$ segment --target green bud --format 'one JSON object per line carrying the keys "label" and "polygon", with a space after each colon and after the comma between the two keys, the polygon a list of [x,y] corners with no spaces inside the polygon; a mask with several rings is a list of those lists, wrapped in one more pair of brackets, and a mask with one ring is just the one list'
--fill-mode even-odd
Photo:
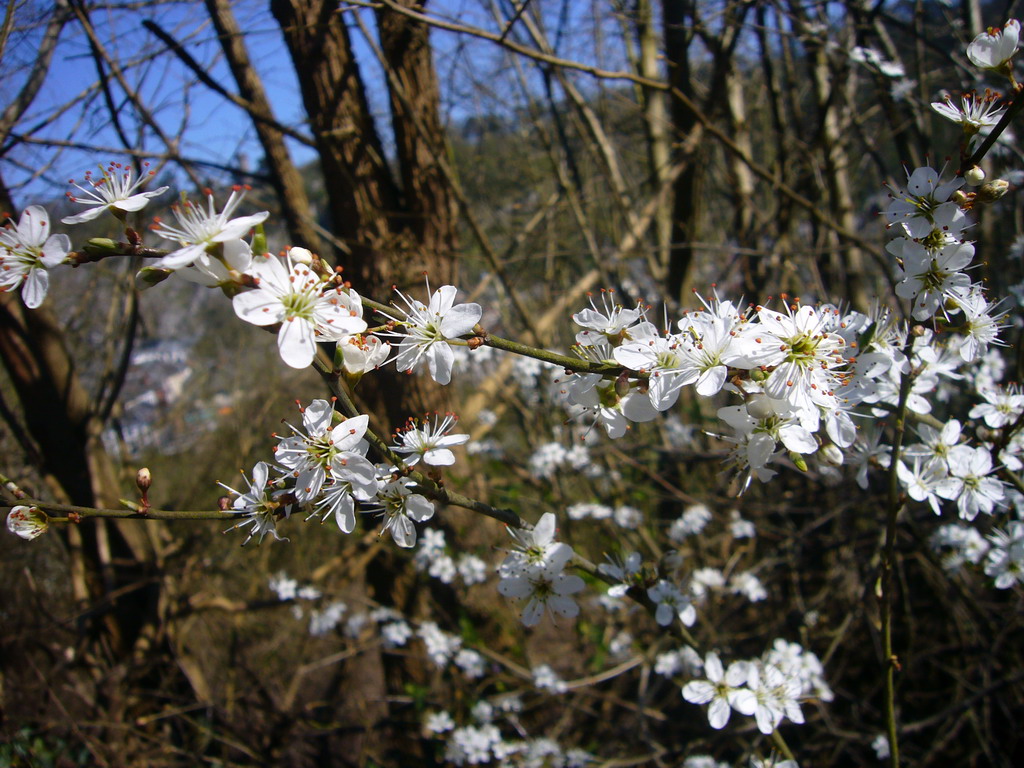
{"label": "green bud", "polygon": [[145,266],[136,275],[135,281],[137,286],[140,290],[144,290],[160,283],[167,279],[172,274],[172,270],[150,266]]}
{"label": "green bud", "polygon": [[789,453],[789,458],[799,470],[806,472],[808,468],[804,455],[791,451]]}
{"label": "green bud", "polygon": [[101,257],[117,255],[121,252],[117,243],[113,240],[109,238],[90,238],[83,248],[84,252],[91,256],[97,257]]}
{"label": "green bud", "polygon": [[251,247],[252,253],[255,255],[261,255],[267,252],[267,240],[264,228],[262,223],[256,225]]}

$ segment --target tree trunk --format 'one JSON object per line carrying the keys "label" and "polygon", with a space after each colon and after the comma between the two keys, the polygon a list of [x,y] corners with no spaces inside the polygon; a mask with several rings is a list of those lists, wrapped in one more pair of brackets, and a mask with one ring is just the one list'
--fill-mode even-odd
{"label": "tree trunk", "polygon": [[[434,285],[451,281],[454,275],[455,201],[437,162],[445,147],[439,112],[439,94],[425,27],[409,17],[383,10],[377,12],[381,52],[387,64],[396,163],[400,184],[392,174],[369,105],[346,25],[335,3],[319,0],[272,0],[271,9],[283,32],[296,71],[321,162],[333,230],[349,252],[342,265],[357,290],[384,301],[392,284],[422,296],[420,276],[427,272]],[[379,418],[377,428],[387,430],[403,423],[409,415],[443,408],[444,396],[425,376],[405,376],[385,368],[376,374],[373,388],[362,394],[365,406]]]}

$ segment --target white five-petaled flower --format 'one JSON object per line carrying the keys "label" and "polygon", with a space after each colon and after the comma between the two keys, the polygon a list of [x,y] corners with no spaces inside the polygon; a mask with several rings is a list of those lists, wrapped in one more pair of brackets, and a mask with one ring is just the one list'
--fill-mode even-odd
{"label": "white five-petaled flower", "polygon": [[972,243],[949,243],[936,248],[927,248],[917,242],[899,238],[886,247],[891,253],[897,249],[902,262],[902,270],[896,275],[900,281],[894,290],[900,298],[913,299],[913,317],[918,320],[926,320],[937,312],[946,300],[962,301],[970,289],[970,278],[961,270],[969,265],[975,253]]}
{"label": "white five-petaled flower", "polygon": [[573,551],[569,545],[554,540],[556,532],[556,518],[552,512],[543,514],[533,530],[507,528],[509,532],[518,544],[518,548],[509,552],[499,569],[499,574],[504,578],[525,574],[543,573],[549,576],[561,572],[572,557]]}
{"label": "white five-petaled flower", "polygon": [[937,515],[941,515],[941,502],[938,496],[938,488],[947,476],[944,465],[941,461],[933,460],[924,461],[921,456],[913,456],[913,469],[909,469],[902,460],[897,463],[897,475],[900,482],[907,490],[907,494],[916,501],[926,501]]}
{"label": "white five-petaled flower", "polygon": [[934,492],[944,498],[956,501],[960,517],[968,521],[973,520],[979,512],[991,514],[996,506],[1001,505],[1004,497],[1004,489],[1002,481],[988,476],[994,471],[991,454],[984,446],[973,447],[965,445],[958,445],[950,450],[948,460],[949,477],[940,482]]}
{"label": "white five-petaled flower", "polygon": [[996,589],[1007,589],[1018,583],[1024,583],[1024,522],[1018,520],[1009,523],[1005,531],[995,530],[988,538],[992,546],[987,555],[984,570],[987,575],[994,578]]}
{"label": "white five-petaled flower", "polygon": [[1005,68],[1015,54],[1019,45],[1020,25],[1016,19],[1009,19],[1002,29],[989,29],[985,32],[978,35],[968,46],[966,52],[968,58],[975,66],[985,69],[1000,70]]}
{"label": "white five-petaled flower", "polygon": [[783,719],[787,717],[796,724],[801,724],[805,721],[798,702],[802,687],[800,680],[792,675],[786,675],[773,664],[750,664],[747,685],[753,693],[756,703],[754,714],[759,730],[766,735],[771,734]]}
{"label": "white five-petaled flower", "polygon": [[958,238],[966,223],[966,215],[957,203],[948,201],[951,194],[965,184],[964,177],[955,177],[949,182],[941,183],[939,174],[929,166],[916,169],[909,175],[906,192],[894,191],[893,199],[886,211],[886,218],[890,226],[897,223],[902,225],[909,237],[917,239],[926,237],[935,230],[953,238]]}
{"label": "white five-petaled flower", "polygon": [[256,279],[258,289],[237,294],[232,301],[235,312],[241,319],[259,326],[282,324],[278,333],[278,346],[283,362],[294,368],[308,368],[316,353],[316,340],[333,341],[365,331],[367,326],[362,317],[362,303],[354,290],[345,291],[340,287],[330,287],[323,293],[325,285],[305,264],[295,264],[289,257],[285,261],[268,256],[254,261],[249,273]]}
{"label": "white five-petaled flower", "polygon": [[399,349],[396,364],[399,371],[413,371],[425,356],[431,377],[439,384],[450,384],[454,354],[448,341],[470,333],[482,316],[482,308],[477,303],[454,304],[458,289],[451,285],[443,285],[431,295],[429,306],[396,291],[405,304],[406,308],[395,307],[403,316],[399,318],[391,318],[397,325],[394,335],[402,339],[397,345]]}
{"label": "white five-petaled flower", "polygon": [[78,224],[93,220],[108,210],[123,221],[125,213],[139,211],[147,205],[150,199],[160,195],[167,190],[167,185],[147,192],[137,191],[155,175],[155,171],[144,172],[138,179],[134,178],[133,166],[112,162],[108,166],[100,168],[101,174],[98,178],[93,176],[91,170],[85,173],[84,185],[69,181],[82,192],[84,196],[77,196],[69,192],[65,194],[71,202],[91,206],[80,213],[62,218],[62,223],[69,225]]}
{"label": "white five-petaled flower", "polygon": [[0,228],[0,292],[16,289],[24,283],[22,290],[22,298],[26,306],[31,309],[39,308],[46,296],[49,285],[48,270],[62,263],[71,249],[70,239],[64,234],[50,234],[50,224],[48,214],[43,207],[32,205],[24,210],[16,227],[11,221],[7,227]]}
{"label": "white five-petaled flower", "polygon": [[[275,459],[295,477],[295,493],[297,501],[304,503],[314,500],[327,480],[335,462],[342,459],[348,462],[369,462],[363,457],[366,447],[363,439],[368,426],[368,416],[360,415],[333,425],[334,410],[329,402],[317,399],[303,409],[303,431],[293,427],[294,436],[283,438],[274,449]],[[375,471],[370,464],[371,475]]]}
{"label": "white five-petaled flower", "polygon": [[521,618],[525,626],[535,626],[542,618],[546,609],[565,618],[575,618],[579,612],[579,607],[571,596],[584,588],[585,584],[579,576],[567,574],[563,572],[551,573],[536,571],[507,576],[499,582],[498,590],[503,596],[515,599],[528,599]]}
{"label": "white five-petaled flower", "polygon": [[661,579],[653,586],[647,589],[649,599],[656,605],[655,619],[660,626],[670,626],[677,616],[687,628],[691,626],[696,622],[696,611],[689,597],[682,592],[678,587],[665,579]]}
{"label": "white five-petaled flower", "polygon": [[409,455],[405,463],[409,466],[415,465],[422,458],[424,463],[434,466],[448,466],[454,464],[455,457],[450,448],[468,442],[469,438],[467,434],[454,435],[448,434],[459,419],[454,413],[447,413],[441,422],[436,414],[432,424],[425,420],[421,425],[416,419],[410,419],[404,430],[396,432],[397,445],[391,446],[395,452]]}
{"label": "white five-petaled flower", "polygon": [[400,478],[396,479],[388,467],[385,473],[389,479],[384,480],[377,496],[378,501],[385,519],[379,535],[389,532],[397,545],[404,548],[414,548],[417,538],[417,533],[413,522],[424,522],[432,517],[435,511],[432,503],[424,496],[413,492],[410,487],[416,483]]}
{"label": "white five-petaled flower", "polygon": [[732,664],[725,670],[717,654],[711,651],[705,657],[704,670],[707,679],[690,681],[682,689],[682,696],[688,702],[699,705],[709,703],[708,717],[710,725],[716,729],[721,729],[728,723],[732,708],[745,715],[751,715],[755,712],[757,704],[753,693],[742,687],[748,678],[748,662],[737,662]]}
{"label": "white five-petaled flower", "polygon": [[264,221],[270,214],[266,211],[233,219],[232,215],[245,196],[245,190],[241,187],[235,187],[223,209],[217,213],[212,191],[206,190],[208,204],[206,209],[186,199],[172,208],[178,226],[172,226],[157,219],[151,230],[165,239],[178,242],[182,247],[166,255],[154,265],[159,268],[176,270],[191,264],[211,247],[227,241],[240,239],[251,229]]}
{"label": "white five-petaled flower", "polygon": [[1024,395],[1017,386],[1011,385],[1004,387],[997,385],[983,390],[979,393],[984,398],[986,402],[972,407],[968,416],[973,419],[982,418],[987,426],[993,429],[999,429],[1014,423],[1024,411]]}
{"label": "white five-petaled flower", "polygon": [[987,90],[984,96],[979,96],[973,92],[965,94],[961,97],[961,106],[956,106],[948,96],[944,102],[935,102],[931,103],[932,108],[940,115],[962,126],[964,132],[972,135],[984,128],[990,128],[997,124],[1007,109],[999,105],[999,95]]}
{"label": "white five-petaled flower", "polygon": [[817,308],[797,303],[792,305],[785,303],[783,312],[762,307],[758,307],[759,329],[750,329],[746,335],[746,351],[758,364],[775,367],[764,384],[764,392],[773,399],[786,401],[796,409],[809,411],[815,406],[832,410],[839,404],[834,392],[843,384],[843,378],[834,370],[848,364],[843,355],[847,344],[841,336],[827,329],[835,310],[827,307]]}
{"label": "white five-petaled flower", "polygon": [[[576,323],[586,329],[578,333],[576,337],[577,343],[586,346],[608,342],[616,343],[626,338],[632,338],[631,329],[644,318],[641,308],[626,309],[614,302],[614,292],[603,288],[601,294],[603,305],[603,312],[594,305],[593,296],[590,294],[590,307],[572,315]],[[653,327],[644,330],[652,331]]]}

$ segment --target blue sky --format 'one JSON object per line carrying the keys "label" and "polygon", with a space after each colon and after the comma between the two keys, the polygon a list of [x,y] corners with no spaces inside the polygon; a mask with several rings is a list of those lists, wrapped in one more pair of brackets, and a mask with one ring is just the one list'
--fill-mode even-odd
{"label": "blue sky", "polygon": [[[92,18],[104,46],[125,65],[125,75],[167,135],[175,136],[182,127],[180,153],[191,160],[233,166],[244,156],[253,168],[262,154],[246,114],[204,86],[192,84],[193,76],[171,55],[150,56],[164,47],[141,23],[150,18],[175,37],[228,90],[235,91],[233,80],[222,60],[202,3],[161,3],[143,11],[126,9],[124,4],[113,3],[110,11],[95,11]],[[66,26],[46,83],[22,124],[34,127],[84,93],[88,108],[72,107],[33,135],[116,150],[123,147],[96,86],[96,70],[85,35],[75,22]],[[432,35],[445,115],[454,122],[476,113],[512,111],[522,99],[521,90],[513,86],[513,73],[501,51],[491,43],[435,30]],[[281,35],[266,2],[236,2],[235,13],[246,34],[248,50],[261,75],[278,119],[302,129],[303,112],[298,88]],[[20,205],[64,193],[69,178],[80,178],[85,170],[126,155],[22,144],[9,151],[2,166],[4,177]],[[573,0],[535,1],[552,29],[561,17],[574,32],[560,40],[559,54],[610,68],[622,68],[618,26],[602,2],[582,3]],[[13,36],[0,67],[9,95],[23,81],[25,69],[38,48],[39,28]],[[495,31],[500,28],[486,0],[446,0],[432,4],[432,11],[464,24]],[[354,39],[373,108],[383,121],[387,114],[386,91],[372,52],[353,22]],[[158,154],[165,152],[165,144],[128,109],[120,109],[120,121],[134,148]],[[301,164],[314,158],[312,150],[292,141],[293,158]],[[25,23],[34,16],[28,3],[16,7],[16,20]],[[373,17],[366,11],[348,10],[360,14],[372,33]],[[212,168],[207,171],[210,180],[227,180]],[[580,87],[590,87],[589,77],[579,75]],[[124,93],[115,88],[114,100],[124,100]]]}

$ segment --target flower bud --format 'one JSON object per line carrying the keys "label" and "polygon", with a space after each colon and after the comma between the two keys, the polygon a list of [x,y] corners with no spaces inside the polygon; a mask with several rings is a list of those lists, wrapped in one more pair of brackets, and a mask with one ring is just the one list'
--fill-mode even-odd
{"label": "flower bud", "polygon": [[836,467],[842,466],[844,459],[842,451],[835,444],[829,444],[824,446],[818,451],[818,455],[823,463]]}
{"label": "flower bud", "polygon": [[964,179],[969,186],[979,186],[985,179],[985,173],[979,166],[974,166],[964,174]]}
{"label": "flower bud", "polygon": [[628,372],[625,371],[616,378],[614,386],[616,394],[620,397],[624,397],[629,394],[630,386]]}
{"label": "flower bud", "polygon": [[757,420],[762,420],[775,415],[775,411],[768,397],[763,394],[755,394],[747,397],[745,404],[748,415]]}
{"label": "flower bud", "polygon": [[809,469],[804,456],[793,451],[789,451],[789,458],[800,471],[805,472]]}
{"label": "flower bud", "polygon": [[251,250],[253,254],[263,254],[267,252],[267,240],[263,224],[259,223],[255,227],[251,245]]}
{"label": "flower bud", "polygon": [[305,248],[299,247],[294,247],[289,250],[289,255],[293,262],[308,265],[312,264],[313,260],[313,256],[312,252]]}
{"label": "flower bud", "polygon": [[136,475],[136,484],[140,491],[144,493],[152,486],[152,476],[150,470],[144,466],[143,468],[139,469]]}
{"label": "flower bud", "polygon": [[983,204],[989,204],[1003,197],[1009,190],[1009,182],[1003,179],[997,179],[983,184],[976,195],[976,202]]}
{"label": "flower bud", "polygon": [[7,516],[7,527],[10,532],[26,540],[32,540],[45,533],[48,528],[48,516],[40,509],[23,505],[13,507]]}

